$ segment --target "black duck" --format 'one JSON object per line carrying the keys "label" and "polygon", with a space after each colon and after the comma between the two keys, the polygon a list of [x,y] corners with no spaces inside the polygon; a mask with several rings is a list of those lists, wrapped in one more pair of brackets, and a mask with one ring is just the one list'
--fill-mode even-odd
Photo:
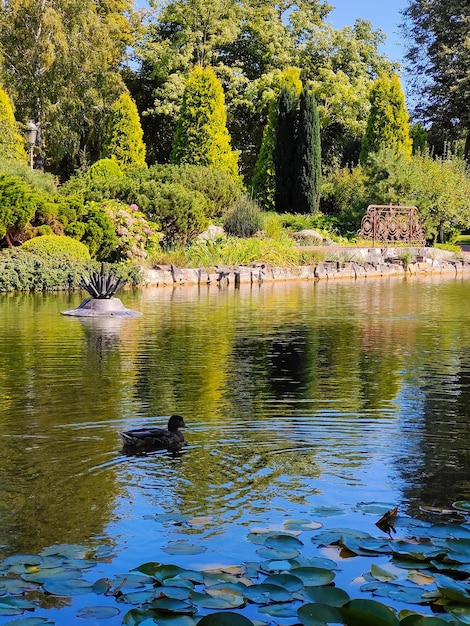
{"label": "black duck", "polygon": [[184,434],[178,429],[186,427],[183,418],[178,415],[172,415],[169,419],[167,429],[155,427],[149,427],[120,432],[119,434],[124,443],[125,450],[142,451],[146,451],[164,449],[175,451],[181,450],[184,443]]}

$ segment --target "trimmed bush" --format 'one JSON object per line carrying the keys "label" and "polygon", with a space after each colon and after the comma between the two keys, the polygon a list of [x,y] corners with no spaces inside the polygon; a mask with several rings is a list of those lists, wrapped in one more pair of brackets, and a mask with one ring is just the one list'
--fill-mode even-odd
{"label": "trimmed bush", "polygon": [[241,237],[251,237],[263,229],[263,217],[258,205],[253,199],[244,194],[238,201],[234,208],[228,214],[224,222],[224,230],[230,235]]}
{"label": "trimmed bush", "polygon": [[36,237],[25,242],[22,246],[22,251],[27,251],[35,255],[43,257],[53,257],[75,261],[86,261],[90,260],[90,253],[86,245],[77,240],[67,236],[49,235]]}

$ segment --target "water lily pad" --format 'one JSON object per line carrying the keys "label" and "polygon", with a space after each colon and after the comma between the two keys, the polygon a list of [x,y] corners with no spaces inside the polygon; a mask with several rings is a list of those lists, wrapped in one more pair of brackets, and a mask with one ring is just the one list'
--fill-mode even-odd
{"label": "water lily pad", "polygon": [[18,554],[7,557],[3,560],[2,565],[10,567],[16,565],[40,565],[43,560],[41,556],[33,554]]}
{"label": "water lily pad", "polygon": [[394,612],[387,606],[374,600],[362,599],[353,599],[346,605],[338,609],[348,626],[400,626],[400,622]]}
{"label": "water lily pad", "polygon": [[261,571],[268,573],[282,572],[285,571],[290,570],[292,566],[290,561],[286,560],[274,560],[272,561],[266,561],[260,564]]}
{"label": "water lily pad", "polygon": [[254,603],[261,604],[273,602],[279,603],[289,601],[291,598],[291,593],[287,590],[277,585],[266,583],[261,583],[246,588],[244,594],[247,599]]}
{"label": "water lily pad", "polygon": [[321,507],[316,507],[311,511],[315,516],[324,517],[330,517],[337,516],[345,514],[345,510],[341,508],[333,506],[319,506]]}
{"label": "water lily pad", "polygon": [[350,598],[347,592],[339,588],[331,586],[323,586],[319,587],[305,587],[302,594],[309,600],[313,602],[327,605],[333,607],[338,607],[342,606],[348,602]]}
{"label": "water lily pad", "polygon": [[253,626],[253,622],[244,616],[236,613],[231,613],[217,612],[210,615],[207,615],[201,618],[198,623],[198,626]]}
{"label": "water lily pad", "polygon": [[465,512],[470,513],[470,501],[457,501],[452,504],[453,507],[458,510]]}
{"label": "water lily pad", "polygon": [[161,596],[163,596],[179,600],[184,600],[189,598],[191,586],[187,587],[177,586],[163,585],[156,590]]}
{"label": "water lily pad", "polygon": [[470,606],[448,606],[447,609],[460,623],[466,624],[470,624]]}
{"label": "water lily pad", "polygon": [[323,523],[313,521],[300,519],[301,520],[289,520],[284,523],[285,530],[317,530],[323,526]]}
{"label": "water lily pad", "polygon": [[82,579],[73,579],[71,580],[50,580],[44,583],[44,588],[46,592],[52,595],[66,597],[81,595],[93,592],[92,584]]}
{"label": "water lily pad", "polygon": [[291,559],[295,558],[300,554],[299,550],[290,548],[283,549],[279,549],[263,547],[256,550],[257,554],[258,554],[263,558],[270,560],[282,559]]}
{"label": "water lily pad", "polygon": [[336,562],[330,559],[323,557],[314,557],[310,558],[302,557],[298,557],[298,558],[291,560],[292,568],[305,567],[315,567],[327,569],[333,569],[337,568]]}
{"label": "water lily pad", "polygon": [[298,604],[290,603],[283,604],[273,604],[259,607],[257,612],[267,614],[274,617],[283,618],[292,618],[297,617],[297,613],[299,606]]}
{"label": "water lily pad", "polygon": [[[449,626],[449,621],[445,619],[432,616],[427,616],[415,614],[414,615],[410,615],[404,618],[400,622],[400,626]],[[454,625],[455,623],[453,620],[452,622]]]}
{"label": "water lily pad", "polygon": [[370,572],[375,579],[383,582],[387,581],[396,580],[402,578],[406,575],[402,569],[398,568],[392,563],[386,563],[384,564],[372,564],[371,567]]}
{"label": "water lily pad", "polygon": [[191,600],[198,606],[202,608],[217,609],[223,609],[236,608],[244,605],[245,601],[243,596],[241,594],[229,593],[222,594],[216,597],[198,592],[191,592]]}
{"label": "water lily pad", "polygon": [[330,584],[335,579],[335,573],[328,569],[309,567],[302,567],[291,570],[292,575],[298,578],[300,578],[304,585],[310,587],[326,585]]}
{"label": "water lily pad", "polygon": [[265,546],[270,548],[279,550],[294,549],[300,548],[304,545],[302,541],[296,537],[292,535],[288,534],[278,534],[274,535],[267,537],[265,542]]}
{"label": "water lily pad", "polygon": [[470,593],[464,586],[450,578],[441,574],[435,574],[434,576],[435,582],[440,593],[446,598],[459,603],[470,604]]}
{"label": "water lily pad", "polygon": [[296,591],[303,588],[304,584],[302,580],[299,577],[288,574],[274,574],[269,576],[264,580],[264,584],[269,584],[276,585],[282,588],[284,588],[291,592]]}
{"label": "water lily pad", "polygon": [[81,571],[78,569],[70,569],[63,567],[59,567],[55,568],[50,568],[43,570],[42,569],[36,572],[28,573],[22,575],[22,579],[26,581],[40,583],[57,580],[58,581],[76,579],[81,576]]}
{"label": "water lily pad", "polygon": [[191,544],[183,540],[176,541],[171,541],[165,546],[160,549],[168,554],[179,555],[192,555],[201,554],[208,550],[206,547],[199,545]]}
{"label": "water lily pad", "polygon": [[375,502],[361,502],[356,505],[355,509],[364,513],[374,515],[378,515],[382,516],[390,510],[394,508],[395,505],[391,503]]}
{"label": "water lily pad", "polygon": [[298,618],[301,624],[305,626],[326,626],[332,624],[343,624],[342,616],[336,608],[319,603],[310,603],[302,606],[298,609]]}
{"label": "water lily pad", "polygon": [[109,606],[87,606],[81,608],[77,613],[78,618],[94,620],[101,620],[110,619],[120,614],[119,609]]}
{"label": "water lily pad", "polygon": [[90,551],[90,548],[79,544],[55,544],[44,549],[40,552],[40,556],[60,555],[67,558],[85,558]]}
{"label": "water lily pad", "polygon": [[390,591],[388,595],[391,599],[397,600],[404,603],[413,604],[425,604],[429,601],[424,597],[424,593],[422,589],[411,587],[397,586],[395,589]]}
{"label": "water lily pad", "polygon": [[131,592],[122,594],[118,597],[118,601],[128,604],[132,604],[137,606],[146,603],[148,603],[155,599],[156,590],[152,589],[150,590],[144,590]]}
{"label": "water lily pad", "polygon": [[182,600],[170,598],[158,598],[152,602],[151,607],[156,610],[160,613],[181,614],[191,615],[196,612],[196,608],[191,604]]}

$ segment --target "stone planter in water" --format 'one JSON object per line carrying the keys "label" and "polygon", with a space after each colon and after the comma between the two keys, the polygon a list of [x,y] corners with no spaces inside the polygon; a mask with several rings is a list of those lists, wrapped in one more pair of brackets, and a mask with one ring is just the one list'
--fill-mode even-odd
{"label": "stone planter in water", "polygon": [[142,315],[139,311],[128,309],[124,306],[120,299],[115,297],[115,294],[125,285],[125,281],[117,278],[114,274],[106,272],[102,263],[100,273],[93,273],[88,280],[86,277],[82,278],[81,285],[89,293],[91,297],[85,299],[77,308],[60,312],[64,315],[80,317],[102,317],[106,316],[119,317],[133,317]]}

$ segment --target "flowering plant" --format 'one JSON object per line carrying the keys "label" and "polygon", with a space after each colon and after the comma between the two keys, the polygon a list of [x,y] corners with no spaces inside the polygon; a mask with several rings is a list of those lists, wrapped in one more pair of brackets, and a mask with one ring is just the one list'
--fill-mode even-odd
{"label": "flowering plant", "polygon": [[126,205],[118,201],[108,201],[101,205],[113,222],[119,239],[119,244],[118,248],[121,256],[131,260],[141,260],[146,258],[149,252],[159,248],[159,242],[162,236],[158,231],[158,225],[146,219],[145,215],[141,212],[136,204]]}

